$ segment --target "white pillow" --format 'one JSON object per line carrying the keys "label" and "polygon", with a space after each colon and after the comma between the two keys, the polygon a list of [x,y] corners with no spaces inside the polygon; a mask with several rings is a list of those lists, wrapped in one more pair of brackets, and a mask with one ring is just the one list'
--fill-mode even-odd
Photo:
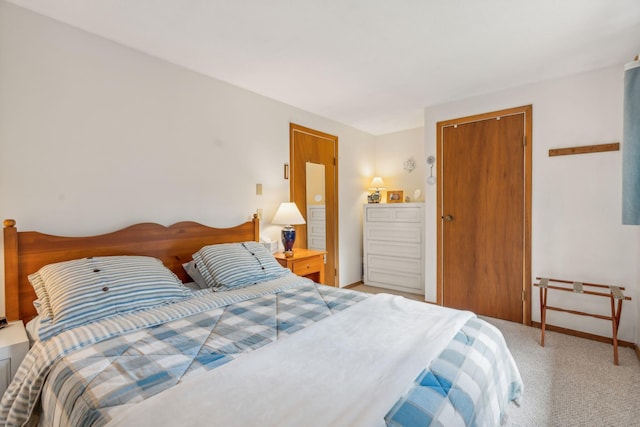
{"label": "white pillow", "polygon": [[208,288],[207,282],[205,281],[200,272],[195,261],[191,261],[183,264],[183,268],[195,283],[199,289],[204,289]]}

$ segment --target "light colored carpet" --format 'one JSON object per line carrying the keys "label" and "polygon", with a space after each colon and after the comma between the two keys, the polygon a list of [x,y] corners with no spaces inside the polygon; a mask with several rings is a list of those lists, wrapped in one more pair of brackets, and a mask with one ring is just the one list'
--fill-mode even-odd
{"label": "light colored carpet", "polygon": [[525,388],[520,408],[513,405],[509,408],[507,426],[519,427],[530,426],[640,426],[640,364],[633,349],[619,347],[619,366],[613,365],[613,349],[611,345],[553,332],[545,332],[545,348],[539,345],[540,329],[534,328],[511,322],[483,317],[502,331],[521,373]]}

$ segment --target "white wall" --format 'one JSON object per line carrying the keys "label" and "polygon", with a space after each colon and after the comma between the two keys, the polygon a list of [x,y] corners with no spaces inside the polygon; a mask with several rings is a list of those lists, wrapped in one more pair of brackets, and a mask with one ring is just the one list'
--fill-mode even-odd
{"label": "white wall", "polygon": [[[404,190],[404,196],[410,196],[412,201],[424,201],[425,172],[428,176],[424,142],[424,128],[420,127],[399,132],[376,136],[375,141],[375,168],[374,175],[382,177],[388,190]],[[409,158],[413,158],[416,166],[412,173],[404,170],[404,164]],[[421,196],[419,200],[414,200],[414,190],[420,190]],[[381,192],[384,202],[386,192]]]}
{"label": "white wall", "polygon": [[[619,142],[622,136],[622,109],[623,69],[622,65],[587,73],[431,107],[425,109],[426,153],[436,153],[436,123],[440,121],[529,104],[533,105],[532,275],[580,280],[585,282],[619,284],[627,287],[626,295],[638,299],[638,227],[621,226],[621,151],[557,157],[548,157],[548,149],[556,148]],[[426,287],[428,301],[436,300],[436,210],[435,187],[427,186],[427,207]],[[560,326],[605,336],[611,336],[611,322],[550,311],[547,322]],[[610,315],[608,299],[550,291],[549,304]],[[636,340],[637,304],[632,301],[624,304],[619,337],[624,340]],[[536,287],[532,293],[532,316],[534,321],[540,321],[538,292]]]}
{"label": "white wall", "polygon": [[[168,225],[181,220],[193,220],[212,226],[231,226],[248,220],[258,207],[264,209],[263,233],[278,239],[279,228],[267,225],[280,202],[288,200],[289,182],[283,179],[283,164],[289,161],[289,122],[295,123],[339,136],[340,283],[344,285],[361,280],[361,206],[366,200],[365,187],[374,165],[373,136],[349,127],[204,76],[0,1],[0,218],[15,218],[19,229],[66,235],[102,234],[144,220]],[[263,196],[255,195],[255,183],[263,183]],[[0,289],[0,307],[4,308],[4,291]]]}

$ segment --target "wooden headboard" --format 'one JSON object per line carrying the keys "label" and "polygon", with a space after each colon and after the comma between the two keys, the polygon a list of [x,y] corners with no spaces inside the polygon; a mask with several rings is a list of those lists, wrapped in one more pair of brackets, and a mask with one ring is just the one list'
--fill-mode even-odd
{"label": "wooden headboard", "polygon": [[191,281],[182,267],[183,263],[191,261],[192,255],[203,246],[210,244],[251,241],[259,241],[259,220],[255,213],[252,220],[231,228],[213,228],[194,222],[181,222],[167,227],[153,223],[140,223],[112,233],[87,237],[67,237],[55,236],[33,231],[18,231],[14,220],[9,219],[4,221],[5,293],[6,316],[9,321],[21,319],[26,322],[37,314],[32,303],[37,297],[27,277],[47,264],[91,256],[142,255],[158,258],[184,282]]}

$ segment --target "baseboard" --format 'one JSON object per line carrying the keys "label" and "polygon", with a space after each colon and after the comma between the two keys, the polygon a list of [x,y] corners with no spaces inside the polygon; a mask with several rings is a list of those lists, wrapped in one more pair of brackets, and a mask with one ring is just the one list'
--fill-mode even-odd
{"label": "baseboard", "polygon": [[635,351],[638,359],[640,360],[640,348],[636,343],[635,347]]}
{"label": "baseboard", "polygon": [[359,281],[345,286],[342,288],[346,289],[355,287],[359,285],[361,285],[364,283],[361,281]]}
{"label": "baseboard", "polygon": [[[547,323],[545,327],[545,330],[557,332],[569,335],[592,340],[606,343],[610,344],[614,343],[611,338],[588,333],[571,329],[551,325]],[[640,350],[636,344],[628,341],[618,340],[618,346],[631,348],[635,350],[638,357],[640,360]],[[537,328],[541,328],[541,323],[533,321],[532,326]]]}

